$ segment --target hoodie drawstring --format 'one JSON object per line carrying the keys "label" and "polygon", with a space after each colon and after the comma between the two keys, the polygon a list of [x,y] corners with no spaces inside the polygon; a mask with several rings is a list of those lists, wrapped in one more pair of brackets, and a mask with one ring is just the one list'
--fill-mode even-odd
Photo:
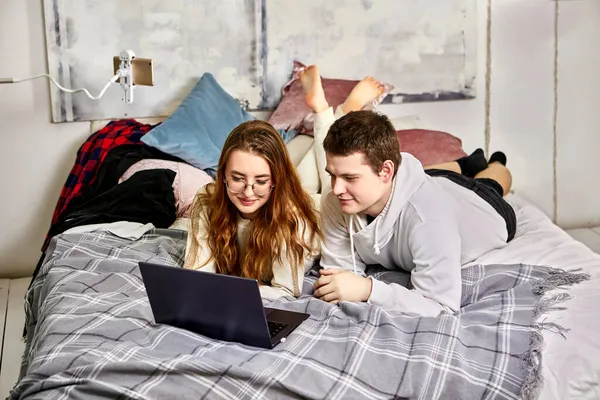
{"label": "hoodie drawstring", "polygon": [[353,215],[350,215],[349,228],[350,237],[351,255],[352,257],[354,274],[357,275],[357,271],[356,264],[354,247],[353,234]]}
{"label": "hoodie drawstring", "polygon": [[380,249],[378,243],[378,234],[379,232],[378,227],[377,225],[379,221],[380,219],[374,223],[377,224],[375,225],[374,230],[375,231],[374,236],[374,241],[373,248],[375,255],[380,255]]}

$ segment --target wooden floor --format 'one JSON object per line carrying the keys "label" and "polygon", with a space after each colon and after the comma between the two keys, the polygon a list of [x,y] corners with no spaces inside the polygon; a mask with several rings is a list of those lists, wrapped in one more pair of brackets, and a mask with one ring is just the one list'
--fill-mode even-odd
{"label": "wooden floor", "polygon": [[21,279],[0,279],[0,332],[2,339],[2,346],[0,356],[0,399],[5,399],[16,382],[20,371],[21,359],[25,346],[22,336],[25,319],[24,304],[24,297],[31,278],[23,278]]}
{"label": "wooden floor", "polygon": [[[22,355],[25,347],[22,336],[25,317],[24,308],[24,297],[31,278],[23,278],[21,279],[0,279],[0,337],[2,337],[2,346],[0,356],[0,399],[5,399],[18,379]],[[575,229],[566,231],[575,239],[585,244],[596,253],[600,253],[600,227]]]}

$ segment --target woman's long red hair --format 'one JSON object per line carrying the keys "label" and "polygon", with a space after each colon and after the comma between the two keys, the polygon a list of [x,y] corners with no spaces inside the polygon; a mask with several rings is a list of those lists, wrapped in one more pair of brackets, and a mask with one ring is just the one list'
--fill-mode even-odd
{"label": "woman's long red hair", "polygon": [[[268,285],[273,277],[272,264],[277,261],[283,262],[282,257],[284,250],[294,278],[295,297],[299,295],[301,283],[297,282],[298,268],[303,268],[305,255],[318,253],[322,235],[312,200],[302,187],[296,168],[292,164],[285,145],[277,131],[267,122],[256,120],[243,123],[234,129],[226,140],[218,165],[216,181],[207,185],[205,194],[201,192],[197,195],[191,210],[191,228],[192,242],[185,265],[194,266],[199,244],[193,232],[197,232],[202,222],[207,228],[207,243],[212,257],[203,265],[214,260],[218,273],[233,275],[256,279]],[[227,161],[234,150],[241,150],[261,157],[267,161],[271,170],[271,179],[274,186],[270,199],[259,210],[252,222],[243,256],[239,255],[237,230],[238,211],[227,195],[227,189],[224,183]]]}

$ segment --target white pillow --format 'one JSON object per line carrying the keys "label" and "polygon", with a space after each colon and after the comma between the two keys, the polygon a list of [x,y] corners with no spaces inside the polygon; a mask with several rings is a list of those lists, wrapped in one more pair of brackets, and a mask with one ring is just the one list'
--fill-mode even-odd
{"label": "white pillow", "polygon": [[312,194],[310,195],[315,207],[316,211],[320,213],[321,209],[321,202],[322,194],[318,193],[319,194]]}
{"label": "white pillow", "polygon": [[291,159],[293,165],[298,166],[301,161],[307,153],[309,149],[311,149],[314,142],[313,136],[305,135],[298,135],[286,144],[287,149]]}
{"label": "white pillow", "polygon": [[312,145],[307,152],[298,165],[297,168],[301,181],[303,188],[310,194],[316,194],[320,192],[320,183],[316,159],[315,153]]}

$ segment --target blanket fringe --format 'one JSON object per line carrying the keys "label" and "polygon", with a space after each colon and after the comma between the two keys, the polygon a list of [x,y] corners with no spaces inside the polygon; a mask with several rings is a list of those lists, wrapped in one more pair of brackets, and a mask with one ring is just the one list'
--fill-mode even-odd
{"label": "blanket fringe", "polygon": [[563,302],[572,298],[571,294],[563,293],[558,293],[549,298],[539,300],[534,310],[533,320],[537,320],[540,315],[545,314],[551,311],[558,310],[563,310],[567,308],[563,306],[556,306],[557,303]]}
{"label": "blanket fringe", "polygon": [[541,374],[541,364],[542,352],[544,345],[543,334],[537,329],[531,333],[529,350],[523,354],[521,360],[522,366],[526,371],[525,380],[521,389],[521,399],[537,399],[539,396],[543,382],[543,378]]}
{"label": "blanket fringe", "polygon": [[534,280],[534,286],[533,291],[535,295],[542,296],[548,291],[564,286],[569,285],[569,286],[590,279],[590,275],[586,273],[578,272],[582,269],[567,271],[555,268],[551,268],[549,271],[549,276],[543,279]]}
{"label": "blanket fringe", "polygon": [[[538,399],[543,383],[543,377],[541,372],[542,360],[542,351],[544,347],[544,340],[542,332],[544,330],[552,331],[566,338],[565,333],[570,330],[565,328],[554,322],[534,322],[532,326],[533,329],[531,333],[529,350],[524,353],[521,357],[522,366],[526,371],[526,378],[521,390],[521,397],[524,399]],[[580,269],[568,271],[560,269],[553,268],[549,270],[549,275],[545,278],[533,281],[533,292],[537,299],[537,303],[533,313],[534,321],[540,316],[550,311],[567,309],[565,307],[556,305],[572,298],[571,294],[565,293],[557,293],[548,298],[542,298],[548,291],[559,289],[568,289],[563,286],[570,286],[590,279],[590,275],[586,273],[582,273]]]}

